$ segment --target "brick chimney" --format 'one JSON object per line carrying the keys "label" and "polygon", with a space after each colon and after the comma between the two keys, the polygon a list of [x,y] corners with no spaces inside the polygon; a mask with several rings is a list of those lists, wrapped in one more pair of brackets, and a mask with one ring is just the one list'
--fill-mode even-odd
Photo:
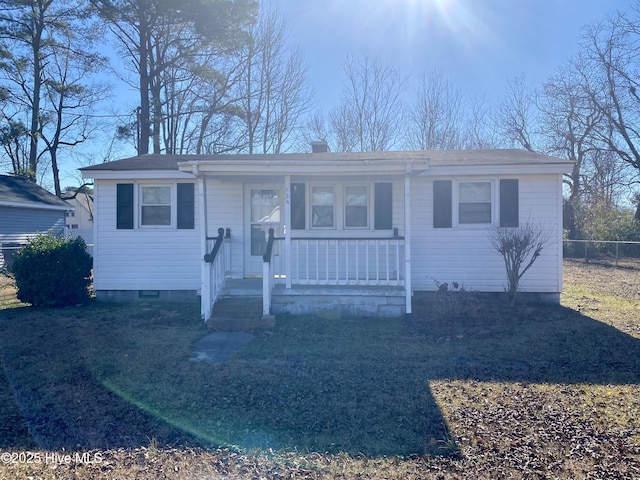
{"label": "brick chimney", "polygon": [[313,153],[324,153],[328,152],[328,143],[325,141],[318,141],[314,142],[311,142],[312,152]]}

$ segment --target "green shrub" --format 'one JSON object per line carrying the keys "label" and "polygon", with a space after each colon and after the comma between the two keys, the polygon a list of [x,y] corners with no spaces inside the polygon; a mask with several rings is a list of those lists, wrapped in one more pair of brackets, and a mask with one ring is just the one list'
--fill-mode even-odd
{"label": "green shrub", "polygon": [[69,239],[60,238],[53,235],[38,234],[23,247],[15,257],[12,269],[16,283],[18,300],[37,306],[68,306],[87,302],[91,298],[89,289],[92,264],[92,256],[87,252],[85,241],[81,238]]}

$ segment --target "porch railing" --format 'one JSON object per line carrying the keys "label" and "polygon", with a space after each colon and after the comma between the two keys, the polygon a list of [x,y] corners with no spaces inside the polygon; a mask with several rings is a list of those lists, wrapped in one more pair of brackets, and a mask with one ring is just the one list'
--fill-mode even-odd
{"label": "porch railing", "polygon": [[287,253],[283,247],[284,239],[276,239],[281,242],[278,256],[275,259],[275,268],[272,276],[277,283],[286,283],[286,255],[290,255],[291,285],[310,285],[333,286],[347,285],[358,286],[405,286],[404,259],[405,238],[398,236],[388,238],[291,238],[291,251]]}
{"label": "porch railing", "polygon": [[274,234],[274,229],[270,228],[268,232],[268,238],[266,248],[263,257],[263,315],[267,316],[271,314],[271,299],[274,283],[275,270],[274,253],[274,243],[275,239]]}
{"label": "porch railing", "polygon": [[231,269],[231,254],[230,229],[218,228],[218,237],[207,238],[207,251],[211,253],[204,254],[204,260],[206,263],[206,274],[209,285],[208,289],[210,293],[209,298],[205,299],[206,305],[206,317],[210,316],[212,306],[216,301],[223,287],[226,278]]}

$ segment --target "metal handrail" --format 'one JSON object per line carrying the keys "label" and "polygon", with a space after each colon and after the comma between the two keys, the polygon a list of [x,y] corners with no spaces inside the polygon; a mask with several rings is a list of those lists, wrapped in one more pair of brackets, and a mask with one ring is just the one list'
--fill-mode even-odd
{"label": "metal handrail", "polygon": [[215,260],[222,246],[223,242],[225,238],[230,238],[230,229],[228,228],[226,229],[226,233],[224,228],[218,228],[218,237],[207,237],[207,239],[217,239],[213,247],[211,253],[204,254],[204,261],[208,263],[213,263]]}
{"label": "metal handrail", "polygon": [[268,237],[267,244],[265,249],[265,253],[263,255],[263,262],[269,263],[271,262],[274,240],[276,239],[274,236],[274,229],[270,228],[268,232]]}

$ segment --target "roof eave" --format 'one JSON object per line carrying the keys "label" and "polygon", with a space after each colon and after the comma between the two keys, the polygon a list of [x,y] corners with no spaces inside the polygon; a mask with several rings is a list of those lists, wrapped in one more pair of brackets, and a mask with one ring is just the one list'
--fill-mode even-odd
{"label": "roof eave", "polygon": [[297,175],[315,173],[325,174],[330,173],[344,175],[383,174],[400,174],[424,172],[430,167],[427,160],[406,159],[386,160],[322,160],[308,159],[303,162],[292,160],[267,160],[261,159],[260,161],[238,160],[227,162],[201,160],[181,162],[177,165],[181,172],[189,172],[196,176],[211,174],[219,176],[244,174],[259,175]]}
{"label": "roof eave", "polygon": [[73,206],[69,205],[61,206],[63,205],[50,205],[41,203],[23,202],[14,202],[0,201],[0,206],[14,208],[23,208],[36,209],[47,210],[68,211],[72,211],[76,209]]}

